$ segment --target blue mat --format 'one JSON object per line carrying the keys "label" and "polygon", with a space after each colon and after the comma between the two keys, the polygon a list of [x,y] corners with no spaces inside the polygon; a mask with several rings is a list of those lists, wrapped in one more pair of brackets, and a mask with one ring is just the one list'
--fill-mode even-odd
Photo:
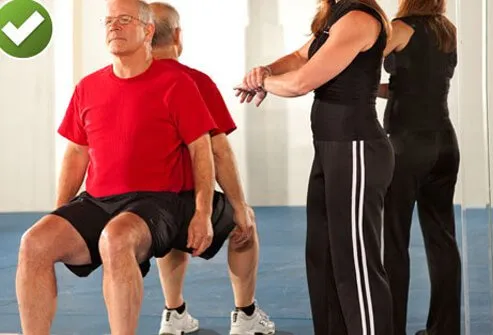
{"label": "blue mat", "polygon": [[[311,321],[304,261],[305,225],[305,207],[261,207],[255,209],[261,242],[261,255],[258,278],[257,297],[259,303],[277,324],[278,334],[308,335],[313,333]],[[470,334],[493,334],[492,312],[492,293],[489,232],[486,210],[468,210],[463,213],[457,210],[457,231],[461,250],[467,257],[463,261],[467,279],[465,294],[468,308],[463,308],[463,324],[470,329]],[[190,312],[202,322],[199,335],[228,334],[230,313],[233,306],[233,298],[226,265],[226,250],[224,249],[212,260],[193,259],[189,267],[184,293]],[[74,334],[97,335],[110,333],[101,291],[101,270],[96,271],[91,277],[83,279],[75,277],[62,265],[57,265],[59,295],[58,308],[52,332],[57,335]],[[22,234],[42,213],[0,214],[0,325],[0,332],[21,332],[14,288],[15,271],[19,241]],[[429,293],[428,273],[419,224],[413,224],[411,248],[412,270],[408,325],[409,335],[423,327],[426,321]],[[139,334],[157,334],[164,302],[154,261],[150,273],[145,279],[145,296],[139,326]]]}

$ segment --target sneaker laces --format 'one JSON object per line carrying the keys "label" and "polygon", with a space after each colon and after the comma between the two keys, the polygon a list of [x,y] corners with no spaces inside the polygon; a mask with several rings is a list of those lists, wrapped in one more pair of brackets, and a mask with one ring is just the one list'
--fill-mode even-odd
{"label": "sneaker laces", "polygon": [[266,320],[270,320],[269,316],[261,309],[258,306],[257,308],[258,312],[261,316],[262,318]]}
{"label": "sneaker laces", "polygon": [[254,304],[256,308],[256,309],[263,319],[270,320],[268,315],[258,306],[258,303],[256,299],[254,299]]}

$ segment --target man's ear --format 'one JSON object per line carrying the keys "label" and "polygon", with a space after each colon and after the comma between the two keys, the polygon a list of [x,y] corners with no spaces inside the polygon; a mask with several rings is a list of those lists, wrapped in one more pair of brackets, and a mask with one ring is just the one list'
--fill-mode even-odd
{"label": "man's ear", "polygon": [[146,41],[147,40],[152,41],[153,35],[154,37],[155,29],[155,25],[153,24],[147,24],[145,28]]}
{"label": "man's ear", "polygon": [[176,45],[180,43],[181,41],[181,37],[182,31],[180,27],[178,27],[174,29],[174,33],[173,38],[174,42]]}

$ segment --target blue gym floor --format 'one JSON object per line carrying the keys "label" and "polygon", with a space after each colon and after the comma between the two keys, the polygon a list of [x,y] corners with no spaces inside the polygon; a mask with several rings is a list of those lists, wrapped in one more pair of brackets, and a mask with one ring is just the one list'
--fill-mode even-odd
{"label": "blue gym floor", "polygon": [[[258,278],[257,299],[261,306],[277,324],[278,334],[313,335],[304,265],[305,209],[301,207],[261,207],[256,209],[261,245],[261,255]],[[469,210],[464,213],[457,209],[457,232],[463,259],[466,280],[464,293],[463,320],[464,328],[470,329],[467,334],[482,335],[493,334],[492,288],[490,263],[491,255],[487,210]],[[226,265],[226,254],[224,248],[217,257],[209,261],[193,259],[188,272],[184,293],[191,313],[201,321],[200,335],[229,334],[229,317],[233,301]],[[108,334],[109,330],[101,289],[101,269],[85,280],[75,277],[62,266],[57,266],[59,296],[57,313],[52,332],[57,335],[73,334],[96,335]],[[21,333],[15,294],[14,283],[18,246],[21,235],[43,213],[21,214],[0,214],[0,333]],[[429,293],[428,274],[419,226],[415,220],[413,227],[411,254],[412,260],[412,275],[409,308],[408,334],[412,334],[423,327],[426,321]],[[145,280],[145,295],[138,334],[157,334],[163,305],[163,299],[154,262],[151,271]],[[467,229],[462,229],[462,222]]]}

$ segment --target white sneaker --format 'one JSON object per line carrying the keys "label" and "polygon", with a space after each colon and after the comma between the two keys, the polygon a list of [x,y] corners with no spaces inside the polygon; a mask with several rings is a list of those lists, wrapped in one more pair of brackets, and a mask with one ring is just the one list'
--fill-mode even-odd
{"label": "white sneaker", "polygon": [[186,309],[181,315],[176,310],[172,310],[164,309],[162,316],[160,328],[159,335],[180,335],[192,333],[198,331],[199,327],[199,321],[191,316]]}
{"label": "white sneaker", "polygon": [[255,311],[251,316],[247,316],[244,312],[240,310],[231,312],[231,322],[230,335],[255,335],[259,334],[268,335],[275,334],[275,326],[274,322],[269,319],[268,315],[264,312],[256,305]]}

